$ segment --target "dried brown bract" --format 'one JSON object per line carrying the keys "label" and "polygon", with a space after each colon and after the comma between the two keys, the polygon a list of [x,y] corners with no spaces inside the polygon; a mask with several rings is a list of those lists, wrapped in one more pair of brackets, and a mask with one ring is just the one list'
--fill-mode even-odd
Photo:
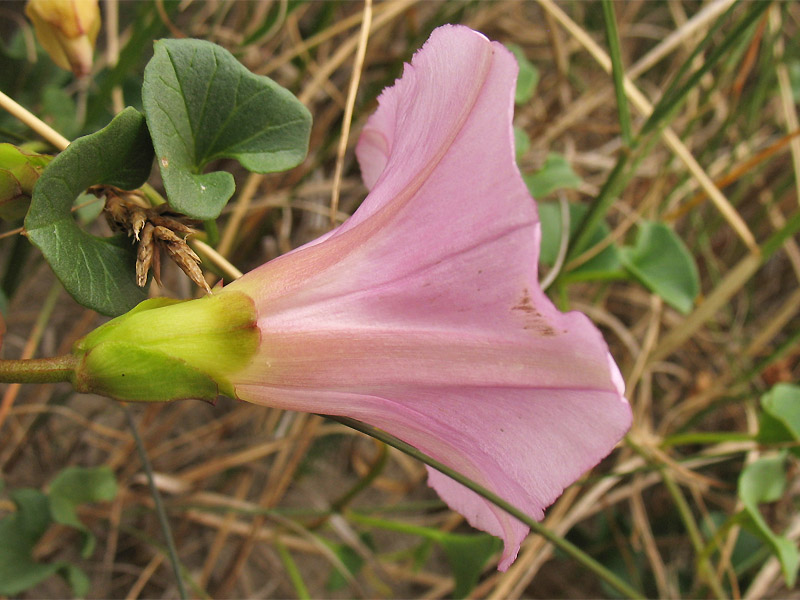
{"label": "dried brown bract", "polygon": [[106,196],[105,211],[106,218],[113,230],[124,232],[133,237],[138,244],[137,250],[136,273],[137,284],[142,287],[146,284],[148,273],[152,270],[155,280],[160,283],[160,255],[163,250],[177,264],[192,281],[208,293],[211,291],[203,276],[199,265],[201,260],[186,242],[186,237],[197,232],[188,223],[193,222],[185,216],[175,213],[170,213],[168,205],[164,204],[152,208],[142,194],[135,192],[128,192],[105,186],[99,186],[91,190],[96,196]]}

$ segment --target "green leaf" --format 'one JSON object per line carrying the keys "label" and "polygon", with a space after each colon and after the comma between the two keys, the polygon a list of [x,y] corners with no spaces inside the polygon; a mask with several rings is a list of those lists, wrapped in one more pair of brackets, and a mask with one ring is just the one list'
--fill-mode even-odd
{"label": "green leaf", "polygon": [[0,595],[16,595],[36,585],[59,570],[59,564],[44,564],[35,562],[32,557],[33,548],[51,523],[47,497],[36,489],[21,489],[12,493],[12,499],[17,508],[16,512],[5,517],[0,523]]}
{"label": "green leaf", "polygon": [[35,546],[51,524],[55,522],[74,527],[85,533],[86,539],[83,550],[83,556],[88,557],[94,546],[94,539],[83,524],[77,518],[75,511],[77,505],[88,502],[112,499],[116,494],[116,484],[112,471],[106,467],[92,468],[68,468],[59,473],[52,482],[48,496],[34,489],[21,489],[10,494],[18,510],[0,521],[0,595],[17,595],[56,573],[61,574],[70,586],[74,596],[83,597],[88,593],[89,581],[85,573],[76,566],[63,561],[44,563],[35,562],[32,555]]}
{"label": "green leaf", "polygon": [[795,59],[788,63],[788,72],[793,99],[795,103],[800,103],[800,60]]}
{"label": "green leaf", "polygon": [[472,591],[489,559],[502,548],[502,543],[499,538],[488,535],[469,535],[439,532],[442,534],[434,538],[441,545],[447,556],[455,581],[455,587],[453,593],[453,598],[464,598]]}
{"label": "green leaf", "polygon": [[513,129],[515,144],[515,158],[518,160],[527,153],[531,146],[530,138],[524,130],[514,125]]}
{"label": "green leaf", "polygon": [[59,573],[71,587],[74,596],[83,597],[88,593],[89,579],[81,569],[64,561],[40,563],[33,560],[33,551],[35,546],[52,522],[50,502],[47,496],[38,490],[30,489],[20,489],[10,495],[18,510],[0,521],[0,595],[16,595],[35,586],[55,573]]}
{"label": "green leaf", "polygon": [[50,163],[37,183],[25,225],[29,240],[40,249],[53,270],[69,293],[80,303],[103,314],[114,316],[126,312],[146,297],[145,291],[136,285],[134,269],[135,255],[133,243],[125,238],[99,238],[81,230],[70,212],[74,201],[84,190],[93,185],[102,184],[130,190],[139,187],[149,176],[153,154],[149,136],[143,115],[132,108],[127,108],[102,130],[76,140]]}
{"label": "green leaf", "polygon": [[290,92],[266,77],[252,74],[226,50],[210,42],[192,39],[156,41],[154,56],[145,69],[143,89],[143,104],[169,202],[174,209],[195,218],[205,220],[216,218],[234,191],[234,180],[230,173],[219,171],[202,173],[212,161],[223,158],[235,158],[248,170],[261,173],[275,172],[297,166],[306,156],[311,123],[310,113]]}
{"label": "green leaf", "polygon": [[59,563],[59,569],[60,573],[70,586],[75,597],[82,598],[87,595],[90,587],[90,580],[84,571],[73,564],[65,563]]}
{"label": "green leaf", "polygon": [[[458,598],[467,596],[474,587],[484,567],[493,554],[502,547],[502,543],[499,539],[487,534],[459,534],[444,532],[434,528],[414,525],[354,514],[355,520],[362,524],[422,537],[441,546],[447,557],[454,575],[455,583],[454,597]],[[428,548],[424,543],[420,550],[421,561],[427,556]]]}
{"label": "green leaf", "polygon": [[560,189],[574,189],[580,186],[582,180],[573,170],[565,158],[557,153],[549,153],[542,168],[536,173],[523,175],[523,179],[532,195],[538,199]]}
{"label": "green leaf", "polygon": [[786,477],[784,469],[785,452],[777,456],[761,458],[746,466],[739,477],[738,494],[745,507],[745,519],[742,524],[758,535],[771,546],[781,565],[787,587],[793,589],[800,561],[800,554],[795,544],[785,536],[775,535],[760,513],[758,505],[764,502],[773,502],[781,498],[786,486]]}
{"label": "green leaf", "polygon": [[[564,281],[577,281],[604,280],[618,278],[621,274],[622,266],[619,259],[619,250],[615,244],[611,244],[591,259],[564,275]],[[555,202],[539,202],[538,205],[542,236],[540,262],[552,266],[556,259],[562,234],[562,221],[560,205]],[[589,209],[585,204],[569,203],[569,220],[570,238],[572,239],[582,219]],[[604,222],[600,222],[594,228],[589,239],[589,246],[593,246],[610,236],[610,229]]]}
{"label": "green leaf", "polygon": [[625,247],[620,250],[620,259],[629,272],[645,286],[679,311],[686,314],[690,311],[699,292],[699,276],[693,257],[680,238],[668,226],[657,222],[643,221],[640,226],[634,247]]}
{"label": "green leaf", "polygon": [[508,44],[507,47],[514,55],[519,66],[519,71],[517,79],[517,84],[515,92],[515,102],[518,106],[527,103],[533,96],[539,80],[539,71],[526,57],[521,47],[515,44]]}
{"label": "green leaf", "polygon": [[[351,575],[358,575],[366,561],[357,551],[347,544],[333,543],[328,543],[328,545],[333,551],[337,557],[346,568]],[[344,574],[343,575],[335,565],[331,570],[330,574],[326,583],[326,589],[329,591],[336,591],[345,588],[349,583]],[[374,550],[374,543],[371,536],[367,533],[362,533],[358,536],[365,545]]]}
{"label": "green leaf", "polygon": [[49,117],[47,121],[60,133],[68,138],[76,137],[81,133],[80,128],[80,122],[76,117],[76,105],[72,95],[67,92],[63,86],[49,85],[44,88],[42,95],[42,112]]}
{"label": "green leaf", "polygon": [[51,514],[54,521],[80,530],[84,536],[84,545],[82,551],[82,556],[87,559],[94,550],[95,540],[88,528],[77,518],[76,507],[85,503],[112,500],[117,494],[117,485],[112,470],[107,467],[87,468],[71,467],[62,470],[51,483],[49,493]]}
{"label": "green leaf", "polygon": [[[774,386],[772,390],[763,396],[761,400],[762,412],[760,416],[760,423],[758,441],[764,444],[774,444],[800,441],[800,386],[781,383]],[[800,457],[800,448],[796,447],[788,449],[793,455]]]}

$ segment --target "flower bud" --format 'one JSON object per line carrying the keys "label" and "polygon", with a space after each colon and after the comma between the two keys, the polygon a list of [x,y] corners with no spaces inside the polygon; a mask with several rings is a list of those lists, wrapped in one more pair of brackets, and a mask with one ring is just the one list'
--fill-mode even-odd
{"label": "flower bud", "polygon": [[129,312],[108,322],[76,343],[72,352],[81,360],[75,371],[75,388],[79,391],[100,394],[127,401],[169,401],[178,399],[195,398],[213,402],[219,393],[234,396],[230,378],[248,365],[259,346],[260,337],[256,324],[255,308],[251,299],[241,292],[220,292],[190,302],[161,298],[146,300]]}
{"label": "flower bud", "polygon": [[101,21],[97,0],[29,0],[25,10],[26,14],[33,23],[38,40],[59,67],[72,71],[76,76],[81,77],[88,75],[92,65],[94,48]]}
{"label": "flower bud", "polygon": [[13,220],[25,216],[29,207],[34,185],[52,157],[28,152],[22,149],[7,143],[0,143],[0,219],[7,220]]}

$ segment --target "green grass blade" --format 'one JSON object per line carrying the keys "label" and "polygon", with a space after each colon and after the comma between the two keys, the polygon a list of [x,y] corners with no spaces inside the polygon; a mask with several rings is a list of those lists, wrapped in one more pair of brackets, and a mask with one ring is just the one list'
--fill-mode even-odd
{"label": "green grass blade", "polygon": [[602,5],[610,56],[612,64],[612,72],[617,103],[622,140],[625,146],[630,146],[633,136],[631,117],[624,85],[625,68],[622,62],[620,42],[612,0],[603,0]]}

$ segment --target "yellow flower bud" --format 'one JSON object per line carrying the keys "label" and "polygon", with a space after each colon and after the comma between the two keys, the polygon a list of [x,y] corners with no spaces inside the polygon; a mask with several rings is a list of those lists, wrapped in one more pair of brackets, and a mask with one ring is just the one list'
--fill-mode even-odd
{"label": "yellow flower bud", "polygon": [[88,75],[91,69],[95,43],[101,22],[99,8],[97,0],[28,0],[25,11],[34,26],[38,40],[58,66],[71,71],[77,76],[82,77]]}

